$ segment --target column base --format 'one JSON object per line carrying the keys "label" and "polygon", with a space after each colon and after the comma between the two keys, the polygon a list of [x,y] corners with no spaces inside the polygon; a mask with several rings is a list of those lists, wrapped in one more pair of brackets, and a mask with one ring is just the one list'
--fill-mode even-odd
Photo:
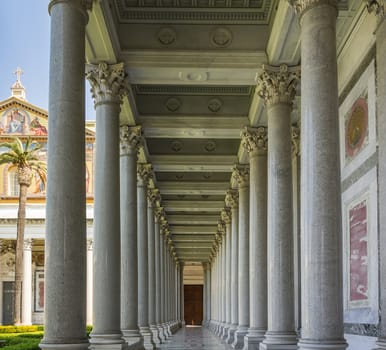
{"label": "column base", "polygon": [[164,330],[162,326],[162,324],[158,324],[157,327],[158,331],[158,335],[160,339],[161,343],[163,343],[166,339],[164,334]]}
{"label": "column base", "polygon": [[[260,344],[260,350],[294,350],[298,349],[297,336],[295,332],[286,332],[288,333],[280,332],[274,332],[266,331],[264,340]],[[333,350],[338,350],[337,348]]]}
{"label": "column base", "polygon": [[377,347],[376,349],[373,350],[386,350],[386,339],[382,338],[383,339],[379,338],[378,339],[376,343]]}
{"label": "column base", "polygon": [[185,324],[185,320],[182,320],[181,323],[181,327],[185,327],[186,323]]}
{"label": "column base", "polygon": [[264,340],[264,336],[266,332],[265,330],[259,330],[251,328],[248,329],[248,334],[245,336],[244,341],[244,346],[243,350],[259,350],[259,346],[262,341]]}
{"label": "column base", "polygon": [[231,325],[231,327],[230,327],[228,332],[228,336],[225,342],[228,344],[232,344],[233,343],[235,338],[234,337],[235,333],[237,329],[237,326],[235,325]]}
{"label": "column base", "polygon": [[[343,339],[338,339],[334,341],[318,341],[314,340],[300,339],[298,343],[298,349],[309,350],[343,350],[347,348],[348,346],[347,342]],[[386,347],[382,348],[382,347],[379,349],[386,349]],[[386,345],[385,342],[384,345]],[[378,346],[378,341],[377,344]]]}
{"label": "column base", "polygon": [[45,342],[44,339],[43,339],[39,346],[42,350],[46,349],[51,350],[67,350],[65,349],[74,350],[87,350],[89,347],[89,342],[85,338],[85,342],[77,343],[60,343],[62,344],[54,343],[49,343],[49,341]]}
{"label": "column base", "polygon": [[248,332],[248,328],[246,327],[238,327],[234,335],[234,339],[235,338],[233,343],[232,346],[235,349],[243,349],[244,345],[244,339]]}
{"label": "column base", "polygon": [[119,334],[96,334],[91,333],[90,336],[90,341],[89,339],[90,344],[89,349],[92,350],[127,350],[128,346],[127,344],[122,337],[122,334],[118,333]]}
{"label": "column base", "polygon": [[230,327],[230,324],[225,324],[223,328],[221,339],[225,340],[227,339]]}
{"label": "column base", "polygon": [[143,340],[139,332],[139,330],[122,330],[123,338],[125,340],[129,347],[129,349],[133,349],[134,350],[139,349],[143,349]]}
{"label": "column base", "polygon": [[155,324],[151,324],[153,325],[150,325],[150,330],[152,334],[152,337],[153,341],[156,345],[159,344],[160,344],[161,340],[160,342],[159,332],[157,326]]}
{"label": "column base", "polygon": [[155,349],[155,345],[152,338],[152,334],[149,327],[140,327],[140,333],[143,338],[143,345],[146,350],[153,350]]}

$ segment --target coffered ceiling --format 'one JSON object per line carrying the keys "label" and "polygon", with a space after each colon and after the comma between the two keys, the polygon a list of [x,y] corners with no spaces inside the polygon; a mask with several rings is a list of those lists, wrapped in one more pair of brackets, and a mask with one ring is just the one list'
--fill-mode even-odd
{"label": "coffered ceiling", "polygon": [[[233,164],[248,162],[245,152],[240,146],[240,131],[247,125],[255,126],[267,123],[263,103],[255,93],[255,87],[263,63],[296,65],[300,63],[299,27],[297,19],[287,1],[271,0],[112,0],[95,2],[87,29],[86,45],[87,49],[87,60],[91,63],[106,61],[110,63],[124,61],[130,84],[130,93],[122,107],[121,122],[133,125],[142,125],[145,138],[144,150],[140,153],[141,160],[152,164],[154,171],[154,186],[159,188],[177,258],[186,262],[207,262],[213,253],[213,246],[221,209],[225,206],[224,200],[226,191],[231,187],[231,173]],[[338,25],[339,48],[344,45],[347,31],[354,26],[361,5],[359,0],[340,1],[341,10]],[[294,107],[293,123],[299,118],[299,109]]]}

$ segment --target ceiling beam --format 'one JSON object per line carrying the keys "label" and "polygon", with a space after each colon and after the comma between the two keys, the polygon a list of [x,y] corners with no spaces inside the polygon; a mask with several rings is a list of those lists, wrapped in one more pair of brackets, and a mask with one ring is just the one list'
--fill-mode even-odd
{"label": "ceiling beam", "polygon": [[203,116],[162,116],[162,119],[158,116],[143,116],[138,118],[140,124],[142,125],[145,137],[156,138],[202,138],[225,139],[240,139],[240,132],[245,125],[249,125],[249,121],[247,116],[241,116],[223,117],[217,116],[213,117]]}
{"label": "ceiling beam", "polygon": [[162,200],[162,205],[167,212],[183,211],[196,212],[219,212],[225,205],[224,201],[191,201],[185,200],[181,201],[177,200]]}
{"label": "ceiling beam", "polygon": [[167,215],[167,220],[169,224],[186,224],[199,225],[201,224],[206,225],[211,224],[215,224],[219,221],[220,217],[219,215],[175,215],[171,214],[173,215]]}
{"label": "ceiling beam", "polygon": [[190,225],[187,226],[183,225],[172,225],[169,227],[172,235],[182,235],[191,234],[199,236],[201,240],[201,237],[205,234],[213,235],[217,227],[217,222],[216,225],[208,226],[210,225],[196,225],[198,226]]}
{"label": "ceiling beam", "polygon": [[175,248],[178,250],[176,251],[183,249],[211,249],[212,247],[212,242],[174,242],[175,244]]}
{"label": "ceiling beam", "polygon": [[175,182],[161,181],[157,183],[159,190],[160,188],[161,195],[176,195],[180,194],[191,195],[224,195],[225,198],[226,191],[230,186],[229,182],[218,182],[214,183],[196,182]]}
{"label": "ceiling beam", "polygon": [[154,155],[150,156],[150,162],[152,163],[153,167],[156,172],[230,172],[232,171],[232,167],[237,161],[237,155],[206,155]]}

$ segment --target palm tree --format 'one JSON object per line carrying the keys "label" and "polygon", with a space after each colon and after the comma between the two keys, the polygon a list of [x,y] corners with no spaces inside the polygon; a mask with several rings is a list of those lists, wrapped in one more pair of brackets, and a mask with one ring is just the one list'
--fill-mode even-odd
{"label": "palm tree", "polygon": [[40,144],[28,138],[25,144],[18,138],[16,138],[11,142],[0,143],[0,147],[8,149],[6,152],[0,154],[0,165],[5,164],[10,164],[9,170],[16,169],[19,188],[19,201],[17,223],[17,237],[16,244],[15,267],[15,287],[14,310],[14,324],[17,325],[21,323],[21,296],[23,273],[23,252],[26,211],[27,191],[31,184],[33,175],[37,174],[43,184],[46,182],[46,164],[39,160],[38,156],[38,152],[41,148]]}

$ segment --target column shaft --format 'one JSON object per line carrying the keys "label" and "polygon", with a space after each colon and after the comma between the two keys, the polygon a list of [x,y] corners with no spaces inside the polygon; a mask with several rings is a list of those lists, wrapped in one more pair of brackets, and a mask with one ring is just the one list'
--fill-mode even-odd
{"label": "column shaft", "polygon": [[301,17],[301,41],[302,81],[301,92],[302,98],[301,137],[301,205],[302,221],[301,225],[302,243],[302,337],[298,344],[300,349],[314,349],[318,346],[327,349],[344,349],[347,345],[343,337],[342,251],[341,212],[340,162],[339,153],[339,129],[336,38],[337,5],[335,1],[321,1],[313,6],[305,5]]}
{"label": "column shaft", "polygon": [[23,259],[23,271],[22,294],[22,325],[32,325],[32,240],[27,238],[24,242]]}
{"label": "column shaft", "polygon": [[140,127],[130,127],[123,125],[120,130],[121,149],[120,164],[120,188],[121,244],[121,305],[122,309],[121,314],[121,327],[124,338],[128,345],[133,347],[137,344],[142,341],[138,326],[138,265],[137,232],[137,153],[138,147],[141,137]]}
{"label": "column shaft", "polygon": [[92,325],[93,323],[93,240],[88,238],[87,243],[87,315],[86,322],[87,320],[87,325]]}
{"label": "column shaft", "polygon": [[65,344],[75,349],[88,349],[88,343],[85,329],[86,321],[86,233],[85,180],[85,139],[84,102],[85,26],[87,22],[86,9],[68,2],[50,2],[51,26],[49,109],[49,124],[50,136],[48,142],[49,153],[48,158],[46,221],[45,257],[46,261],[45,278],[46,289],[45,302],[45,332],[40,347],[53,349],[60,348]]}

